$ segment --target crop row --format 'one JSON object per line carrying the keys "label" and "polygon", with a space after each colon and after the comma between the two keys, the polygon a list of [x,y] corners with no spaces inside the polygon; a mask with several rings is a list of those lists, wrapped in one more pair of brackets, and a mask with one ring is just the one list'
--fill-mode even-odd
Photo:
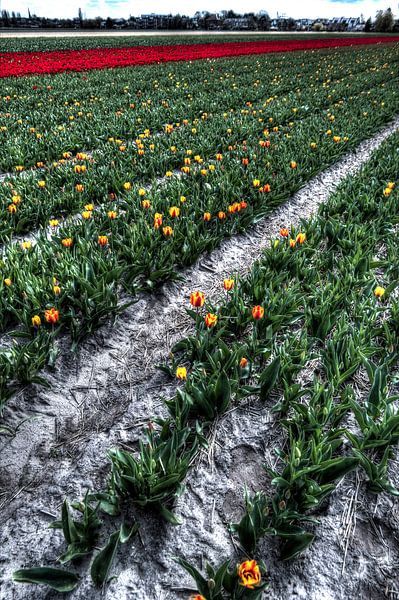
{"label": "crop row", "polygon": [[[361,49],[346,49],[292,54],[288,63],[285,55],[278,55],[224,60],[174,64],[167,70],[161,66],[75,74],[5,80],[0,103],[0,172],[15,171],[15,167],[27,169],[39,163],[47,167],[62,158],[65,152],[99,151],[107,149],[108,138],[120,139],[122,147],[138,138],[151,136],[151,142],[156,144],[161,141],[153,138],[169,124],[174,128],[170,143],[153,150],[155,159],[163,151],[170,153],[169,146],[175,146],[179,158],[186,147],[193,147],[195,153],[202,153],[205,139],[201,134],[204,118],[223,116],[226,112],[224,138],[230,121],[240,119],[240,111],[251,110],[263,111],[257,115],[268,126],[268,118],[281,118],[273,114],[275,105],[285,107],[286,112],[295,107],[297,112],[283,117],[287,122],[300,120],[313,108],[321,108],[348,98],[364,89],[370,89],[381,83],[396,79],[395,65],[398,59],[395,46],[371,46]],[[262,132],[262,121],[258,126]]]}
{"label": "crop row", "polygon": [[[399,419],[392,370],[398,362],[399,303],[396,290],[399,284],[397,228],[398,183],[394,180],[399,172],[399,134],[393,134],[380,148],[357,176],[348,178],[312,219],[302,222],[298,229],[283,226],[249,274],[243,278],[233,275],[221,283],[227,294],[216,306],[199,290],[192,291],[189,312],[193,319],[196,332],[176,344],[171,362],[162,369],[182,382],[173,397],[165,401],[168,416],[156,419],[144,430],[138,451],[110,450],[111,471],[105,490],[88,494],[81,503],[64,503],[61,519],[54,526],[62,529],[69,549],[60,559],[64,564],[94,550],[102,513],[115,517],[132,504],[143,509],[154,509],[173,524],[179,523],[172,511],[175,498],[182,493],[182,484],[195,454],[206,441],[213,421],[243,399],[261,400],[273,411],[282,430],[281,447],[276,449],[276,467],[267,469],[271,479],[269,488],[246,498],[246,511],[241,521],[231,526],[247,559],[231,571],[228,558],[216,569],[209,566],[205,577],[183,560],[179,561],[195,579],[201,599],[260,598],[267,584],[259,541],[266,535],[280,537],[282,559],[294,558],[314,541],[317,509],[334,491],[338,480],[353,470],[363,468],[370,493],[388,492],[399,495],[388,476],[389,461],[399,438]],[[132,527],[120,526],[93,561],[91,571],[94,583],[101,584],[106,580],[119,543],[127,540],[138,527],[137,522]],[[15,580],[51,584],[58,589],[74,589],[80,580],[73,572],[43,567],[16,572]],[[361,371],[368,375],[369,384],[363,398],[358,397],[353,379]],[[71,506],[84,514],[83,522],[72,516]],[[302,377],[311,363],[312,377]]]}
{"label": "crop row", "polygon": [[[60,50],[80,50],[102,48],[120,48],[134,46],[145,46],[186,44],[201,43],[205,44],[216,41],[219,43],[230,42],[249,41],[276,40],[276,35],[265,33],[253,34],[249,37],[245,34],[238,33],[225,35],[209,35],[203,36],[186,34],[174,36],[168,35],[159,35],[150,37],[143,32],[142,36],[132,36],[128,34],[124,36],[76,36],[64,37],[55,35],[54,37],[43,37],[37,36],[29,38],[0,38],[0,52],[44,52]],[[291,32],[287,34],[278,35],[278,40],[295,39],[317,39],[314,33],[304,34],[297,34]],[[339,37],[352,38],[358,37],[359,34],[341,33]],[[323,33],[323,39],[337,37],[335,33]],[[378,37],[384,39],[382,34],[367,34],[370,39]]]}

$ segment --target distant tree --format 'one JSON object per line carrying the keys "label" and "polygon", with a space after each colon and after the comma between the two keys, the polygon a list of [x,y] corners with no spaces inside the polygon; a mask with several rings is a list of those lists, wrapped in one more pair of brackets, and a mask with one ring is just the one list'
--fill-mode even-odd
{"label": "distant tree", "polygon": [[372,27],[372,21],[370,17],[369,17],[366,22],[364,27],[364,31],[366,32],[370,32]]}
{"label": "distant tree", "polygon": [[106,22],[106,29],[112,29],[113,25],[113,20],[109,17],[107,17]]}
{"label": "distant tree", "polygon": [[10,22],[10,16],[7,10],[3,10],[2,13],[2,20],[5,27],[9,27],[11,23]]}
{"label": "distant tree", "polygon": [[258,29],[265,31],[266,31],[270,30],[271,24],[271,20],[267,12],[263,11],[262,11],[257,15],[256,19],[257,18]]}
{"label": "distant tree", "polygon": [[375,31],[381,32],[385,32],[392,31],[394,25],[394,21],[392,12],[390,8],[386,9],[388,10],[383,11],[381,10],[377,12],[375,21],[374,26]]}
{"label": "distant tree", "polygon": [[288,31],[295,31],[296,29],[296,21],[292,18],[288,18],[286,26]]}

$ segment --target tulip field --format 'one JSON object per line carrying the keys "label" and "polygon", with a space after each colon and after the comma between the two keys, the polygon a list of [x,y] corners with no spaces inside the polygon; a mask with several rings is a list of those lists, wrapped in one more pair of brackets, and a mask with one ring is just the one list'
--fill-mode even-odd
{"label": "tulip field", "polygon": [[[238,36],[231,42],[153,44],[143,40],[131,47],[116,41],[114,53],[88,39],[76,43],[53,41],[46,47],[14,40],[10,52],[0,43],[0,441],[0,507],[4,572],[0,574],[0,599],[57,598],[65,591],[73,598],[236,600],[271,598],[396,598],[399,478],[397,474],[399,322],[398,214],[399,164],[399,43],[396,38],[334,38],[248,42]],[[392,130],[358,172],[343,179],[329,197],[293,222],[284,221],[263,240],[262,251],[222,275],[209,292],[197,286],[183,293],[207,255],[223,261],[224,240],[242,240],[281,208],[290,205],[293,195],[389,126]],[[78,380],[92,354],[93,368],[85,384],[90,394],[93,373],[102,369],[98,356],[114,338],[124,360],[135,373],[125,401],[126,371],[112,390],[97,388],[93,406],[77,404]],[[171,285],[182,303],[181,314],[161,326],[139,308],[145,301],[162,315]],[[240,460],[230,463],[238,450],[217,440],[230,426],[237,439]],[[215,467],[221,482],[229,468],[240,474],[226,478],[226,492],[216,493]],[[56,394],[73,406],[72,415],[57,414]],[[378,517],[376,538],[366,543],[366,521]],[[78,426],[93,411],[90,435],[82,436]],[[96,410],[109,412],[109,423],[95,426]],[[140,335],[150,340],[159,327],[157,347],[140,345]],[[365,575],[355,559],[363,556]],[[67,445],[80,438],[79,449]]]}

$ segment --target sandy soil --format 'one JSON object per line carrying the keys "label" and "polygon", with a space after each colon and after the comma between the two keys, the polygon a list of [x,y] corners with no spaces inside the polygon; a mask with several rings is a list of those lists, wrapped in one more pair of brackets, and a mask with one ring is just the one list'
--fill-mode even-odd
{"label": "sandy soil", "polygon": [[[246,234],[227,240],[216,250],[182,272],[183,282],[167,284],[157,294],[141,296],[123,315],[115,325],[103,328],[82,346],[77,356],[67,352],[67,340],[62,341],[62,358],[56,372],[49,375],[52,390],[30,387],[9,402],[5,416],[9,425],[17,425],[23,418],[30,418],[19,429],[15,438],[0,438],[2,470],[0,476],[0,600],[52,600],[60,597],[45,588],[12,584],[11,573],[17,568],[42,564],[52,565],[65,547],[60,533],[46,527],[57,516],[64,497],[77,498],[88,488],[103,488],[108,470],[107,450],[116,445],[133,448],[150,416],[163,413],[162,396],[172,395],[174,386],[154,366],[168,356],[171,346],[192,328],[185,311],[191,290],[199,289],[215,300],[220,293],[222,278],[237,271],[246,272],[281,226],[299,222],[301,218],[308,218],[329,195],[345,175],[355,173],[380,143],[399,126],[399,118],[334,166],[326,170]],[[270,406],[255,404],[242,406],[231,411],[216,423],[211,448],[189,473],[185,492],[177,503],[176,512],[184,521],[178,528],[167,525],[151,514],[141,515],[141,535],[119,553],[112,572],[117,576],[104,591],[94,589],[87,574],[87,561],[78,567],[83,583],[68,597],[74,600],[100,599],[115,600],[170,600],[187,598],[193,589],[193,582],[170,558],[178,554],[200,566],[202,559],[219,562],[226,557],[239,560],[225,525],[239,517],[242,511],[243,485],[254,491],[265,483],[262,463],[270,460],[279,437],[270,410]],[[276,600],[343,600],[359,598],[363,600],[395,599],[399,594],[396,569],[399,562],[399,513],[397,500],[385,495],[377,499],[367,494],[361,480],[353,476],[344,480],[321,512],[316,541],[304,556],[288,564],[279,562],[277,547],[267,538],[261,548],[270,573],[270,598]]]}

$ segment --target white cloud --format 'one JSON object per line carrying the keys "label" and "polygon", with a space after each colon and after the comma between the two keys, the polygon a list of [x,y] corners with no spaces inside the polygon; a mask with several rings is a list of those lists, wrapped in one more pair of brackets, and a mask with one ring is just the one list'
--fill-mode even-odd
{"label": "white cloud", "polygon": [[[247,0],[244,4],[243,0],[172,0],[166,4],[164,0],[113,0],[70,0],[66,3],[50,3],[46,0],[3,0],[2,9],[19,12],[26,17],[29,8],[32,14],[49,17],[74,17],[78,15],[79,7],[87,17],[103,16],[120,17],[127,17],[131,14],[135,16],[154,12],[159,14],[178,13],[192,16],[198,10],[207,10],[211,12],[232,9],[239,13],[264,10],[268,10],[271,17],[276,17],[276,3],[270,3],[269,8],[264,0]],[[369,16],[374,17],[377,10],[386,9],[389,4],[388,0],[349,0],[345,1],[325,0],[306,0],[306,3],[299,3],[293,0],[278,0],[278,12],[294,18],[305,17],[359,16],[363,14],[365,18]]]}

